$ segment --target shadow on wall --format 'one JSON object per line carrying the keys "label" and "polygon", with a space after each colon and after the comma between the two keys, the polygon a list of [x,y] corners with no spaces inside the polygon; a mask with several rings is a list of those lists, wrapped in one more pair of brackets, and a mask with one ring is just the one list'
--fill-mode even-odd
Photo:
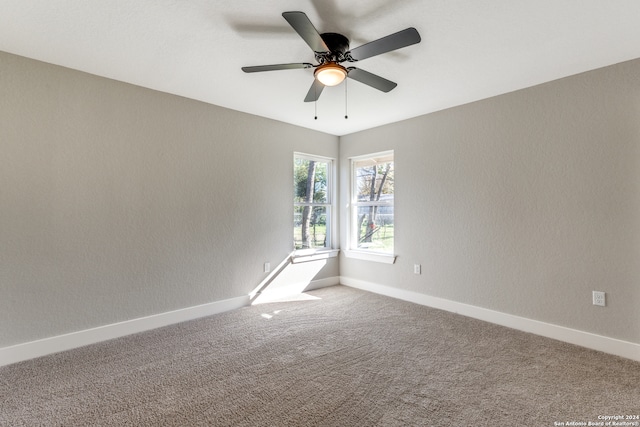
{"label": "shadow on wall", "polygon": [[250,300],[252,305],[277,301],[295,301],[313,299],[319,299],[303,292],[312,289],[310,286],[314,279],[327,263],[327,259],[319,259],[301,262],[293,262],[293,251],[249,294]]}

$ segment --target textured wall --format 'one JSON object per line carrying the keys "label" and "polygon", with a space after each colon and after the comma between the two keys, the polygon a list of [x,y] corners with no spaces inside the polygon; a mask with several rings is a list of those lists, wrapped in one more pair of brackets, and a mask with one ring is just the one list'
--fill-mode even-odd
{"label": "textured wall", "polygon": [[[294,150],[337,158],[339,138],[7,54],[0,52],[0,347],[248,294],[266,275],[261,271],[265,260],[276,266],[292,249],[292,162]],[[338,276],[338,261],[331,259],[315,278]]]}
{"label": "textured wall", "polygon": [[[277,265],[291,249],[291,159],[294,151],[337,157],[339,138],[6,54],[0,52],[0,347],[247,294],[263,279],[262,262]],[[315,275],[319,279],[340,274],[640,343],[640,141],[640,61],[633,61],[452,109],[340,138],[341,181],[347,184],[348,157],[391,149],[396,151],[396,265],[386,265],[350,259],[331,260]],[[607,291],[608,307],[590,306],[592,289]],[[423,274],[417,277],[412,271],[413,263],[422,263]]]}
{"label": "textured wall", "polygon": [[[394,148],[396,159],[396,265],[387,265],[342,258],[341,275],[396,287],[625,340],[640,344],[640,224],[640,59],[414,119],[342,137],[340,142],[341,182],[348,182],[348,157]],[[591,290],[607,291],[607,308],[591,306]],[[422,275],[413,275],[413,263],[422,263]],[[342,192],[341,207],[348,203],[345,184]],[[341,219],[346,222],[346,208]]]}

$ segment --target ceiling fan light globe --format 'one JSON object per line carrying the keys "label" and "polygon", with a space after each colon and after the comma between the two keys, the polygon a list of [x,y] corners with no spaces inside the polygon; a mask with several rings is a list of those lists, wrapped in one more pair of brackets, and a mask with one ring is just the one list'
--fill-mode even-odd
{"label": "ceiling fan light globe", "polygon": [[329,63],[321,66],[316,69],[314,73],[315,78],[321,83],[326,86],[335,86],[341,83],[347,76],[347,70],[342,66],[336,63]]}

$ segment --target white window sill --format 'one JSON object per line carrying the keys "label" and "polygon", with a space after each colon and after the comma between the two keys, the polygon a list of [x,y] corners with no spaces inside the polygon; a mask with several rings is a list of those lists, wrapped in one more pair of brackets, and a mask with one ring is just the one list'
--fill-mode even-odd
{"label": "white window sill", "polygon": [[305,249],[303,250],[297,250],[291,257],[291,263],[297,263],[320,260],[325,259],[338,257],[339,249]]}
{"label": "white window sill", "polygon": [[350,258],[369,261],[390,264],[395,264],[396,255],[392,255],[379,253],[359,251],[347,250],[349,251],[344,251],[344,255],[348,258]]}

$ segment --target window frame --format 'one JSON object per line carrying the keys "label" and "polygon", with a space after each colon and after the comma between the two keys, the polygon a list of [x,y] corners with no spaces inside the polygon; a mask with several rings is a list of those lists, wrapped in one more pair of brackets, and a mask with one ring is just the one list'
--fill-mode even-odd
{"label": "window frame", "polygon": [[[394,173],[395,171],[395,154],[393,149],[385,151],[350,157],[349,159],[350,165],[349,206],[347,230],[347,248],[344,252],[346,257],[357,259],[392,264],[394,263],[396,258],[395,251],[395,233],[394,231],[393,251],[390,253],[358,247],[358,239],[357,235],[358,231],[357,221],[358,215],[358,208],[364,206],[393,207],[394,226],[395,228],[395,212],[394,201],[383,200],[381,201],[358,201],[358,181],[356,175],[356,164],[363,161],[376,159],[382,157],[391,157],[394,164]],[[395,184],[394,186],[394,200],[395,198]]]}
{"label": "window frame", "polygon": [[[315,207],[326,207],[326,229],[325,236],[326,242],[324,247],[296,249],[295,239],[293,242],[293,262],[299,262],[302,260],[312,260],[337,256],[338,250],[334,249],[334,245],[337,241],[336,230],[337,230],[336,223],[335,202],[336,198],[336,162],[333,158],[317,155],[299,152],[293,152],[293,161],[294,169],[296,159],[301,159],[325,163],[327,164],[326,202],[321,203],[315,202],[295,202],[295,192],[293,195],[293,208],[306,206]],[[295,180],[295,168],[291,177]],[[294,219],[291,223],[294,224],[295,218]]]}

